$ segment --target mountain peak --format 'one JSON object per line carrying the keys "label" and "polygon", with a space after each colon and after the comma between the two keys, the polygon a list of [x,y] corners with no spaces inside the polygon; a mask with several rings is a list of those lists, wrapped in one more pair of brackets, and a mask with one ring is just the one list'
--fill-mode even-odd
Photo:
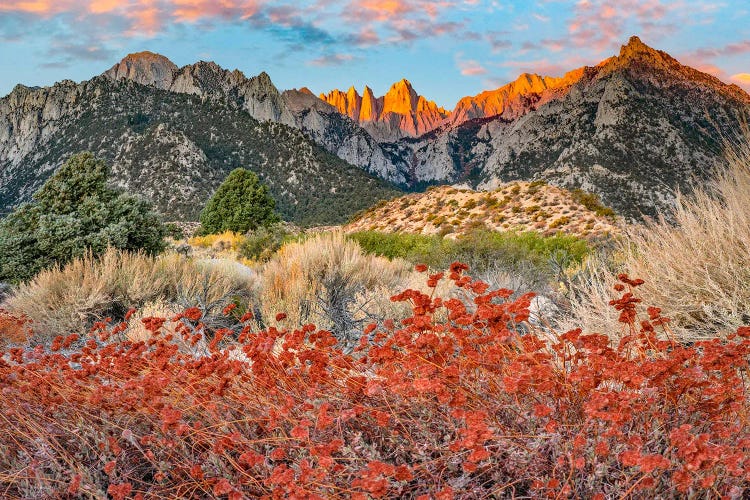
{"label": "mountain peak", "polygon": [[404,135],[416,136],[426,133],[440,125],[447,115],[446,111],[417,93],[409,80],[404,78],[392,84],[386,94],[381,97],[375,97],[371,88],[366,85],[361,96],[352,85],[346,92],[335,89],[327,93],[320,93],[320,99],[333,106],[341,113],[360,123],[369,122],[375,122],[368,130],[375,133],[378,137],[389,140],[394,140]]}
{"label": "mountain peak", "polygon": [[638,55],[654,55],[658,54],[658,51],[643,43],[639,37],[634,35],[630,37],[627,44],[621,46],[620,55],[619,53],[620,58],[632,57]]}
{"label": "mountain peak", "polygon": [[171,84],[178,68],[173,62],[163,55],[148,51],[143,51],[129,54],[107,71],[105,75],[115,80],[126,79],[131,80],[144,85],[152,85],[162,89],[167,89]]}
{"label": "mountain peak", "polygon": [[144,61],[147,62],[157,62],[163,64],[176,66],[170,59],[165,56],[161,54],[150,51],[141,51],[128,54],[120,61],[121,64],[125,62],[130,62],[132,63]]}

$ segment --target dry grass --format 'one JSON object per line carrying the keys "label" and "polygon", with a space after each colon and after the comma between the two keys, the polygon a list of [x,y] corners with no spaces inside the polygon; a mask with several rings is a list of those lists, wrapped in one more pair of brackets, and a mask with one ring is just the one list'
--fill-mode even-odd
{"label": "dry grass", "polygon": [[193,246],[204,248],[213,248],[217,250],[231,250],[236,251],[241,243],[244,241],[243,235],[230,231],[226,231],[218,234],[212,234],[201,236],[195,236],[189,239],[188,243]]}
{"label": "dry grass", "polygon": [[621,263],[613,267],[594,262],[579,297],[574,302],[570,324],[585,325],[587,330],[611,332],[617,328],[617,315],[608,304],[617,294],[610,288],[620,270],[647,281],[639,290],[645,304],[662,308],[665,315],[671,318],[674,330],[682,338],[689,340],[717,336],[717,331],[729,332],[750,321],[750,142],[733,150],[728,156],[728,168],[719,173],[713,185],[697,189],[690,197],[679,197],[674,216],[675,225],[661,221],[630,229],[621,248]]}
{"label": "dry grass", "polygon": [[148,303],[161,301],[182,308],[198,306],[210,314],[218,313],[228,302],[237,298],[249,300],[255,287],[255,280],[250,276],[232,272],[229,268],[208,265],[172,254],[157,258],[110,249],[99,258],[88,255],[73,261],[65,266],[42,271],[31,281],[22,285],[6,300],[4,307],[14,314],[24,314],[32,319],[36,339],[41,341],[60,335],[84,332],[93,322],[108,316],[118,320],[132,307],[139,308]]}
{"label": "dry grass", "polygon": [[260,296],[260,308],[266,324],[273,323],[277,314],[282,313],[286,314],[283,325],[292,328],[314,322],[320,328],[350,331],[384,307],[374,298],[388,296],[410,271],[411,266],[405,262],[365,254],[356,243],[344,237],[340,231],[315,235],[303,242],[286,244],[265,266],[262,275],[262,290]]}

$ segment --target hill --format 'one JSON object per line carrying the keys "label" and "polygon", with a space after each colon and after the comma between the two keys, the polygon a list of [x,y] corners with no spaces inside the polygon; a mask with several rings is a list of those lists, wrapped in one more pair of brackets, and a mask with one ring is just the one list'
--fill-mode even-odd
{"label": "hill", "polygon": [[596,238],[619,233],[619,227],[606,207],[596,205],[595,200],[540,182],[514,182],[503,185],[492,191],[486,192],[443,186],[428,189],[425,193],[411,194],[388,201],[384,201],[356,216],[355,220],[345,226],[346,231],[372,231],[426,234],[459,235],[478,229],[489,229],[499,231],[534,231],[547,235],[559,232],[587,238]]}

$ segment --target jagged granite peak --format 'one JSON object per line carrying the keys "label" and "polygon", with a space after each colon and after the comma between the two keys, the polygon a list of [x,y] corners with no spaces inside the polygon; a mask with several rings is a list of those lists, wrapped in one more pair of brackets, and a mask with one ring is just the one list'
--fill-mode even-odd
{"label": "jagged granite peak", "polygon": [[326,94],[321,93],[319,97],[333,106],[342,114],[348,116],[365,127],[376,139],[388,141],[397,140],[406,136],[419,136],[432,130],[441,125],[447,115],[445,110],[417,93],[410,82],[404,78],[392,85],[384,96],[376,98],[367,85],[361,96],[352,85],[346,93],[336,88]]}
{"label": "jagged granite peak", "polygon": [[[724,161],[722,153],[724,141],[739,139],[750,112],[750,95],[709,75],[681,64],[666,53],[651,48],[635,37],[618,54],[592,67],[580,68],[569,73],[561,80],[521,79],[526,90],[540,90],[542,81],[548,88],[503,101],[503,112],[482,117],[481,98],[475,96],[465,101],[464,120],[457,118],[454,126],[441,128],[436,134],[410,144],[413,155],[412,164],[431,168],[415,169],[420,182],[466,182],[474,186],[487,189],[510,180],[540,179],[564,187],[578,187],[597,193],[603,201],[631,220],[668,215],[675,198],[675,189],[690,192],[692,179],[707,180]],[[481,97],[510,97],[496,91]]]}
{"label": "jagged granite peak", "polygon": [[234,101],[258,120],[279,122],[289,125],[294,125],[294,119],[288,110],[284,109],[280,92],[273,84],[269,75],[265,71],[249,79],[239,70],[228,71],[212,61],[201,61],[179,68],[164,56],[150,52],[141,52],[126,56],[123,60],[104,73],[106,77],[116,80],[126,79],[142,84],[173,92],[197,95],[212,98],[228,98]]}
{"label": "jagged granite peak", "polygon": [[107,71],[105,74],[115,80],[126,79],[145,85],[149,85],[166,90],[171,86],[178,69],[177,65],[163,55],[147,51],[143,51],[129,54]]}
{"label": "jagged granite peak", "polygon": [[657,50],[656,50],[645,44],[642,41],[639,37],[634,35],[629,38],[627,44],[621,46],[619,57],[630,57],[637,56],[638,54],[651,56],[655,56],[659,54],[666,54]]}
{"label": "jagged granite peak", "polygon": [[377,121],[381,113],[382,107],[382,103],[375,97],[371,88],[367,84],[364,88],[360,110],[359,120],[360,122],[369,121]]}
{"label": "jagged granite peak", "polygon": [[497,89],[483,92],[475,96],[466,96],[459,101],[448,119],[450,124],[455,125],[474,119],[498,116],[508,119],[513,119],[523,115],[534,107],[546,102],[555,96],[555,90],[570,86],[578,80],[582,74],[581,70],[575,70],[560,78],[524,73],[515,80]]}
{"label": "jagged granite peak", "polygon": [[[337,112],[358,118],[360,100],[355,91],[351,106],[345,104],[346,95],[342,95],[342,103],[334,110],[321,100],[314,97],[307,88],[281,94],[265,71],[249,79],[239,70],[227,71],[215,63],[201,61],[175,70],[172,82],[164,89],[173,92],[197,95],[204,98],[228,100],[246,111],[255,119],[280,123],[298,128],[329,151],[368,172],[398,183],[405,183],[405,178],[399,170],[400,161],[388,158],[376,141],[354,123],[342,121]],[[115,79],[129,77],[132,73],[108,73],[107,77]],[[349,135],[341,137],[341,130],[349,130]]]}

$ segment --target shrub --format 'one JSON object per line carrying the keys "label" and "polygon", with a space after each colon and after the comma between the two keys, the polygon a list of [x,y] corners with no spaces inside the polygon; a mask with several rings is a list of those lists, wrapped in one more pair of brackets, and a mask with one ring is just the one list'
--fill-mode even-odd
{"label": "shrub", "polygon": [[477,202],[476,200],[472,198],[465,202],[462,208],[467,209],[465,210],[470,210],[476,207],[477,206]]}
{"label": "shrub", "polygon": [[200,215],[201,231],[205,234],[217,233],[227,231],[242,233],[264,226],[272,224],[280,220],[275,211],[275,202],[268,192],[268,188],[260,182],[257,176],[249,170],[239,168],[232,171],[209,200]]}
{"label": "shrub", "polygon": [[468,262],[477,273],[481,273],[489,267],[495,267],[499,264],[510,265],[527,262],[537,266],[544,266],[551,256],[560,252],[570,255],[572,263],[580,263],[591,250],[589,243],[582,239],[569,235],[559,234],[552,236],[544,236],[534,232],[498,232],[479,229],[452,240],[434,236],[415,234],[367,232],[350,233],[349,238],[354,239],[366,252],[391,258],[402,258],[415,264],[424,263],[434,268],[443,268],[455,261]]}
{"label": "shrub", "polygon": [[220,247],[225,250],[230,250],[234,251],[238,250],[246,238],[242,234],[231,231],[223,231],[225,232],[202,235],[198,235],[193,237],[188,240],[189,244],[195,246],[203,248],[215,248]]}
{"label": "shrub", "polygon": [[75,259],[64,266],[43,270],[29,282],[21,285],[5,302],[5,307],[13,314],[23,314],[32,320],[34,336],[30,339],[36,343],[44,342],[58,335],[84,334],[96,320],[108,317],[121,321],[130,308],[139,308],[150,302],[161,301],[175,305],[181,309],[198,305],[209,315],[217,316],[228,303],[238,300],[248,303],[252,295],[255,282],[252,276],[239,274],[230,269],[184,259],[176,255],[153,258],[141,253],[131,253],[110,248],[98,258],[91,253]]}
{"label": "shrub", "polygon": [[563,215],[554,220],[550,223],[548,227],[551,229],[554,229],[563,226],[567,224],[572,220],[569,216],[565,216]]}
{"label": "shrub", "polygon": [[157,214],[151,211],[151,205],[143,200],[107,187],[109,167],[90,153],[82,153],[72,157],[35,193],[33,202],[21,206],[0,223],[0,279],[16,282],[29,279],[42,269],[64,264],[88,251],[97,256],[110,247],[133,251],[141,250],[152,255],[165,249],[164,237],[167,231]]}
{"label": "shrub", "polygon": [[281,225],[277,224],[269,227],[261,227],[247,234],[243,239],[238,249],[239,255],[244,258],[266,262],[286,243],[294,240],[294,234]]}
{"label": "shrub", "polygon": [[259,300],[262,319],[266,324],[271,324],[278,314],[285,314],[284,325],[295,328],[312,322],[332,330],[345,347],[350,347],[359,337],[358,331],[365,322],[384,318],[372,318],[378,309],[368,308],[368,302],[377,294],[387,294],[410,269],[407,264],[364,254],[358,245],[344,237],[340,232],[318,234],[302,242],[287,243],[264,267],[262,273],[262,290]]}
{"label": "shrub", "polygon": [[423,495],[444,498],[524,497],[529,498],[742,498],[750,478],[750,409],[746,376],[750,368],[750,328],[740,328],[732,338],[683,346],[666,339],[668,324],[656,309],[642,307],[635,294],[640,282],[623,275],[618,284],[624,294],[613,302],[627,334],[616,339],[575,330],[560,334],[538,331],[528,324],[530,295],[510,300],[511,290],[494,290],[463,275],[463,266],[455,264],[444,274],[427,278],[430,289],[449,281],[462,300],[407,289],[392,300],[412,306],[412,316],[398,326],[391,322],[365,327],[358,355],[343,353],[329,332],[313,328],[253,330],[247,325],[233,344],[224,348],[212,341],[200,359],[181,350],[179,344],[201,341],[200,329],[188,318],[199,318],[201,311],[187,311],[173,334],[161,333],[159,318],[144,318],[143,325],[153,333],[147,342],[117,341],[116,326],[99,325],[85,346],[73,349],[74,364],[61,354],[72,338],[56,338],[50,352],[13,350],[3,354],[0,366],[0,415],[4,424],[0,439],[0,488],[10,498],[108,497],[334,498],[415,498]]}
{"label": "shrub", "polygon": [[594,193],[590,193],[578,188],[572,190],[571,194],[574,201],[582,205],[586,208],[601,216],[607,217],[611,219],[617,216],[613,209],[602,204],[598,196]]}

